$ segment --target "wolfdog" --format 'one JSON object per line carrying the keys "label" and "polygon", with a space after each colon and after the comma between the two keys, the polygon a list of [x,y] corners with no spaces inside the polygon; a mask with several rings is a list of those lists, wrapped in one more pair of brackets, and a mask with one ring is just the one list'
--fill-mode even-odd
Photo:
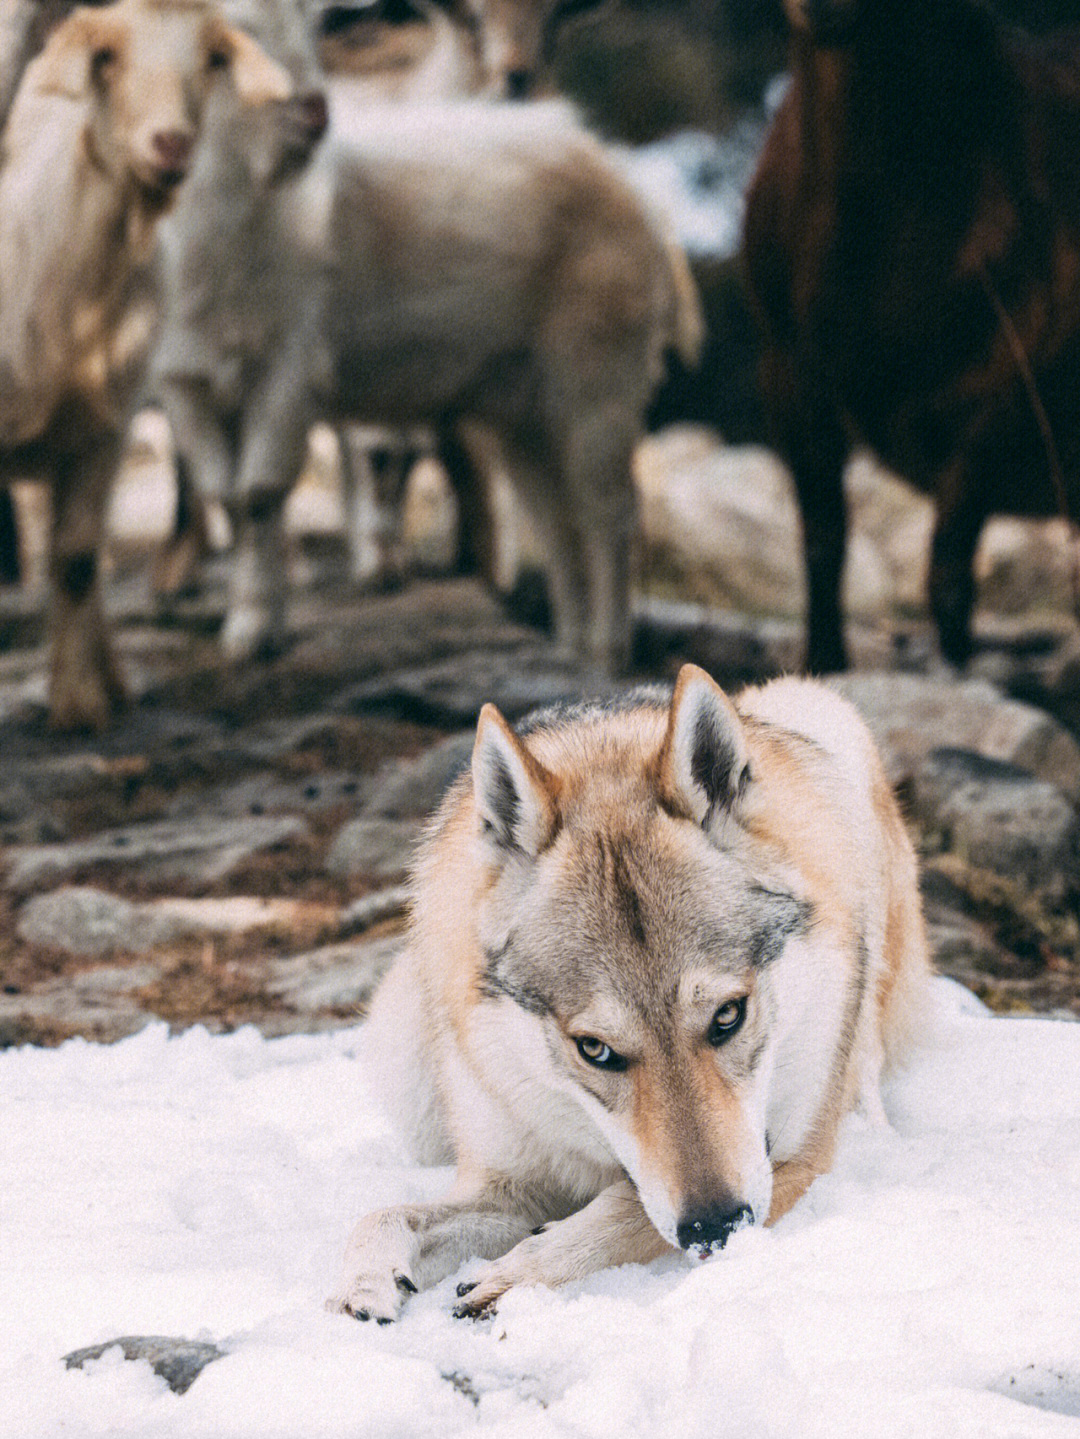
{"label": "wolfdog", "polygon": [[471,765],[438,809],[417,859],[411,934],[373,1003],[369,1033],[372,1078],[424,1162],[456,1162],[456,1182],[443,1202],[398,1205],[362,1219],[348,1246],[343,1283],[327,1307],[362,1319],[393,1320],[410,1294],[438,1283],[471,1257],[487,1261],[458,1291],[460,1316],[482,1314],[512,1285],[559,1285],[607,1266],[648,1261],[675,1248],[701,1258],[721,1248],[739,1226],[777,1221],[832,1163],[839,1120],[856,1105],[883,1121],[879,1078],[917,1030],[929,973],[914,854],[871,738],[852,707],[818,682],[784,678],[730,699],[702,669],[686,665],[671,690],[641,689],[617,701],[548,708],[513,729],[490,703],[480,715]]}

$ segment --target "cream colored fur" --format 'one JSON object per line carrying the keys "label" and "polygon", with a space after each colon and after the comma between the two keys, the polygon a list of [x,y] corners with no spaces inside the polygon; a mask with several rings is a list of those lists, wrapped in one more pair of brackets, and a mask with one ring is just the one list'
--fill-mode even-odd
{"label": "cream colored fur", "polygon": [[462,1290],[461,1313],[481,1313],[514,1283],[561,1283],[609,1263],[644,1262],[672,1246],[706,1255],[743,1222],[775,1222],[831,1164],[839,1120],[856,1104],[881,1121],[880,1074],[909,1044],[925,1002],[928,967],[913,852],[868,732],[850,706],[815,681],[785,680],[728,699],[701,670],[686,666],[671,697],[655,691],[617,703],[552,711],[516,734],[490,705],[481,713],[471,775],[458,783],[435,816],[417,860],[409,943],[375,999],[368,1030],[371,1078],[422,1159],[458,1163],[458,1182],[445,1203],[371,1215],[357,1230],[332,1307],[361,1317],[394,1318],[410,1289],[435,1283],[471,1254],[487,1261]]}

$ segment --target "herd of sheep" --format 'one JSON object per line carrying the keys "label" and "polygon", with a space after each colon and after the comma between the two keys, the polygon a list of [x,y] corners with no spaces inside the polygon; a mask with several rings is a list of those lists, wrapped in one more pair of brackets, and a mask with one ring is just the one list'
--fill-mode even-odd
{"label": "herd of sheep", "polygon": [[[131,0],[74,8],[60,0],[4,0],[0,112],[0,478],[41,477],[52,485],[49,717],[60,728],[104,726],[124,695],[102,612],[98,561],[107,496],[133,407],[153,399],[171,422],[188,514],[209,498],[225,502],[237,533],[222,645],[239,659],[280,638],[284,602],[281,516],[314,421],[384,426],[391,435],[426,427],[442,454],[491,455],[491,441],[544,542],[557,641],[584,664],[610,674],[627,663],[629,562],[634,521],[631,454],[670,353],[692,365],[702,337],[697,297],[684,257],[573,114],[555,101],[507,104],[530,91],[559,8],[541,0],[476,0],[433,17],[427,46],[363,75],[327,76],[316,41],[333,23],[304,0]],[[374,499],[349,501],[390,553],[395,527],[393,486],[378,494],[379,470],[358,465],[353,489],[376,482]],[[475,464],[451,467],[464,515],[479,510]]]}

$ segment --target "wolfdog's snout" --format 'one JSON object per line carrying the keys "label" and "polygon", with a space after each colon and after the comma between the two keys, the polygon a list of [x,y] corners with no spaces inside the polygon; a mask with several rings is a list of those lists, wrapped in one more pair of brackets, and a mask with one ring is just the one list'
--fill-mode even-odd
{"label": "wolfdog's snout", "polygon": [[723,1247],[732,1233],[739,1228],[754,1223],[754,1213],[748,1205],[742,1204],[737,1207],[717,1206],[688,1215],[677,1226],[676,1235],[679,1246],[702,1258]]}

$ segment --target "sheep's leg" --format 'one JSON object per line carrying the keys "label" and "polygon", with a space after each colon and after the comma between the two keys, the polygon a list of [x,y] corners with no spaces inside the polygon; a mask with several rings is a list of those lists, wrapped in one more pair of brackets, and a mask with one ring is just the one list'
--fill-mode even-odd
{"label": "sheep's leg", "polygon": [[971,484],[969,473],[958,464],[944,478],[939,488],[938,509],[932,538],[928,586],[931,609],[937,626],[942,653],[950,663],[960,667],[969,659],[972,651],[971,621],[976,595],[973,567],[975,550],[987,514],[981,500],[982,487]]}
{"label": "sheep's leg", "polygon": [[18,521],[13,497],[10,489],[5,486],[0,489],[0,584],[17,585],[22,578],[19,547]]}
{"label": "sheep's leg", "polygon": [[635,537],[635,508],[631,466],[635,434],[621,403],[614,414],[611,407],[600,407],[572,427],[565,448],[564,469],[568,495],[566,509],[576,529],[576,543],[583,557],[587,584],[587,601],[584,628],[584,659],[606,677],[620,674],[628,665],[630,648],[630,583],[631,555]]}
{"label": "sheep's leg", "polygon": [[159,548],[153,562],[151,577],[152,593],[163,598],[177,596],[195,584],[200,562],[210,554],[209,524],[205,505],[184,456],[178,452],[175,460],[177,501],[172,532]]}
{"label": "sheep's leg", "polygon": [[393,586],[402,580],[405,567],[402,534],[402,512],[405,488],[416,454],[403,435],[378,432],[346,425],[339,432],[345,515],[351,579],[360,586]]}
{"label": "sheep's leg", "polygon": [[120,456],[119,437],[110,435],[88,443],[78,453],[62,455],[54,469],[52,534],[50,557],[51,600],[50,627],[52,649],[49,697],[50,723],[58,729],[102,729],[125,700],[125,689],[109,643],[100,592],[99,561],[109,489]]}
{"label": "sheep's leg", "polygon": [[796,377],[793,359],[785,353],[770,351],[763,360],[762,382],[776,423],[778,448],[791,468],[801,513],[808,592],[807,669],[813,673],[827,673],[845,669],[848,661],[843,638],[841,588],[846,545],[847,517],[843,472],[849,446],[840,420],[827,397],[807,394]]}
{"label": "sheep's leg", "polygon": [[226,618],[219,641],[224,653],[235,662],[277,649],[284,643],[287,557],[282,521],[285,502],[302,466],[312,410],[306,392],[297,388],[296,377],[304,375],[304,356],[281,355],[276,369],[261,392],[252,397],[243,419],[239,462],[231,510],[236,530],[236,553],[231,573]]}
{"label": "sheep's leg", "polygon": [[479,574],[491,587],[496,587],[496,541],[494,520],[487,483],[467,445],[453,429],[447,427],[439,432],[436,443],[437,455],[445,470],[456,500],[458,513],[457,551],[455,569],[462,574]]}
{"label": "sheep's leg", "polygon": [[560,467],[551,446],[534,433],[528,435],[519,433],[503,443],[506,463],[514,490],[530,514],[539,531],[547,565],[556,644],[566,657],[578,663],[586,658],[586,629],[588,582],[579,542],[581,520],[567,512],[578,496],[568,495],[561,481]]}

